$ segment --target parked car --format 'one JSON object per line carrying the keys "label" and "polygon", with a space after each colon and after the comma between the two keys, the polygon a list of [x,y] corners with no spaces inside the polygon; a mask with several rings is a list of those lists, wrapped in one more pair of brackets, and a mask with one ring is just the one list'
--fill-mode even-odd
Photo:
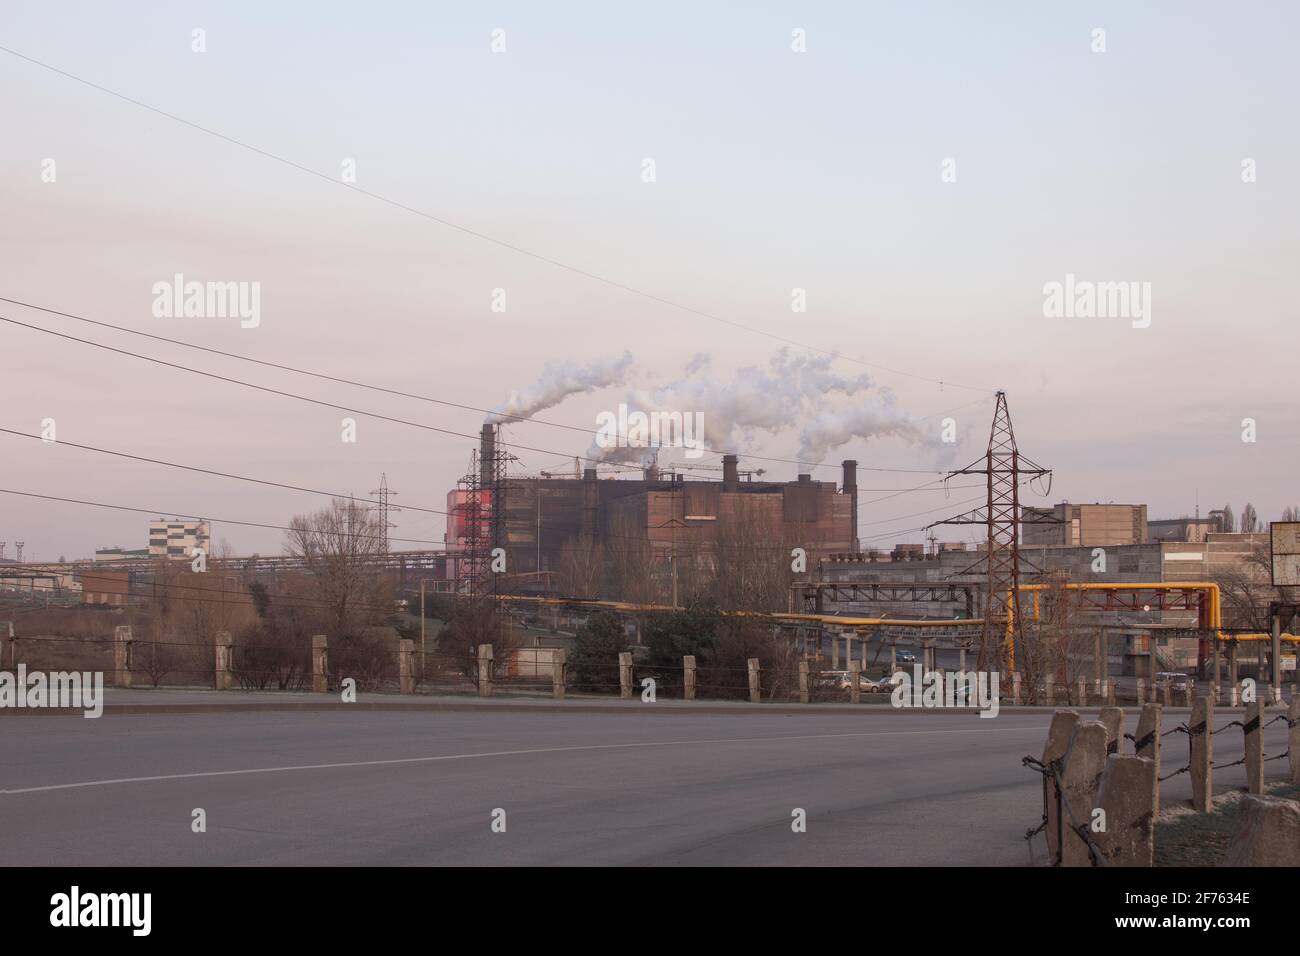
{"label": "parked car", "polygon": [[864,679],[863,686],[863,691],[878,693],[885,693],[892,692],[896,682],[895,681],[893,675],[886,674],[877,679]]}
{"label": "parked car", "polygon": [[1177,689],[1181,690],[1189,685],[1191,681],[1190,675],[1180,672],[1159,672],[1156,676],[1155,686],[1170,685],[1172,689]]}
{"label": "parked car", "polygon": [[912,651],[904,650],[897,651],[896,660],[900,663],[915,663],[916,659],[915,655]]}

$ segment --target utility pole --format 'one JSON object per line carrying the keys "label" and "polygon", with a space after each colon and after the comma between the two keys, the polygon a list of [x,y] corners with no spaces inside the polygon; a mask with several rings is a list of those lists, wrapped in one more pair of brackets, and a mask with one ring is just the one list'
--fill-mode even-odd
{"label": "utility pole", "polygon": [[1050,472],[1018,452],[1004,391],[998,391],[988,446],[984,456],[962,469],[949,472],[947,478],[959,475],[982,475],[986,478],[987,498],[984,507],[932,523],[929,527],[945,524],[976,524],[985,526],[985,559],[960,573],[975,573],[982,564],[986,579],[982,629],[977,668],[982,671],[988,667],[990,655],[1001,642],[1004,650],[996,656],[1005,674],[1014,669],[1015,642],[1022,637],[1023,625],[1019,595],[1021,558],[1019,524],[1057,524],[1059,519],[1036,512],[1022,515],[1019,494],[1021,481],[1048,476],[1050,493]]}
{"label": "utility pole", "polygon": [[386,479],[386,473],[382,473],[380,487],[376,490],[371,491],[370,494],[378,497],[379,505],[380,542],[382,551],[385,556],[389,553],[389,531],[394,525],[390,524],[389,516],[391,511],[400,511],[400,508],[390,505],[390,498],[396,496],[397,492],[392,492],[388,487]]}

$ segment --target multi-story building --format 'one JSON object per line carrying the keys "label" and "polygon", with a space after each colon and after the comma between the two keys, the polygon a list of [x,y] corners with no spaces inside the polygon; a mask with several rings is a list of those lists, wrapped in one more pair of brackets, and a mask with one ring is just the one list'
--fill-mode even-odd
{"label": "multi-story building", "polygon": [[1077,504],[1063,502],[1049,509],[1029,507],[1023,508],[1027,518],[1038,516],[1055,519],[1054,523],[1027,523],[1022,530],[1022,542],[1027,545],[1098,547],[1147,543],[1148,539],[1147,505],[1109,503]]}
{"label": "multi-story building", "polygon": [[207,520],[189,521],[173,519],[157,518],[150,523],[148,555],[155,558],[159,557],[175,560],[189,560],[197,548],[208,554],[210,542],[210,528]]}

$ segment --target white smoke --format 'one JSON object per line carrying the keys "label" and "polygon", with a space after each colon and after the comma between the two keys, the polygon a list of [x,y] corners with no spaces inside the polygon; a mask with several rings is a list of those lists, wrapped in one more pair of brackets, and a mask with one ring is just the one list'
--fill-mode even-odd
{"label": "white smoke", "polygon": [[[773,356],[766,368],[751,366],[739,368],[729,382],[713,374],[708,355],[695,355],[679,379],[666,385],[630,389],[623,400],[629,408],[649,412],[703,413],[704,443],[710,450],[743,453],[765,439],[798,437],[798,460],[819,464],[835,449],[855,439],[891,437],[919,440],[921,435],[915,425],[894,407],[893,396],[887,389],[876,388],[866,374],[846,378],[833,370],[834,355],[793,356],[784,348]],[[593,443],[587,456],[612,462],[647,463],[646,448],[602,447]]]}
{"label": "white smoke", "polygon": [[490,424],[516,418],[527,418],[558,404],[570,396],[622,384],[632,364],[632,355],[625,351],[622,357],[616,360],[597,361],[584,366],[569,361],[546,364],[538,381],[520,391],[512,391],[505,402],[497,406],[485,421]]}

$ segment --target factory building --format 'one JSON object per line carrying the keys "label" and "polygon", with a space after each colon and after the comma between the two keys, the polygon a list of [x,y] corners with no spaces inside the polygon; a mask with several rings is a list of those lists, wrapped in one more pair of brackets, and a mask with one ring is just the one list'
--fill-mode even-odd
{"label": "factory building", "polygon": [[1051,508],[1024,507],[1023,511],[1028,522],[1037,517],[1054,519],[1053,523],[1026,523],[1022,528],[1022,545],[1095,547],[1142,544],[1148,541],[1147,505],[1130,504],[1074,504],[1063,502]]}
{"label": "factory building", "polygon": [[[499,482],[501,526],[498,539],[507,552],[507,566],[514,577],[534,576],[539,582],[560,570],[562,549],[592,542],[609,549],[630,542],[648,546],[654,561],[668,561],[674,553],[706,554],[728,541],[745,535],[769,548],[786,545],[805,548],[811,568],[821,556],[857,550],[857,462],[842,462],[841,482],[815,480],[801,473],[794,482],[763,481],[740,471],[736,455],[722,458],[722,479],[703,479],[647,466],[637,477],[605,476],[589,466],[574,477],[509,475]],[[448,493],[447,549],[453,552],[467,547],[469,530],[465,512],[471,493],[462,487]],[[493,461],[497,455],[495,429],[484,425],[478,461]],[[478,492],[486,512],[491,510],[489,477],[485,468]]]}

